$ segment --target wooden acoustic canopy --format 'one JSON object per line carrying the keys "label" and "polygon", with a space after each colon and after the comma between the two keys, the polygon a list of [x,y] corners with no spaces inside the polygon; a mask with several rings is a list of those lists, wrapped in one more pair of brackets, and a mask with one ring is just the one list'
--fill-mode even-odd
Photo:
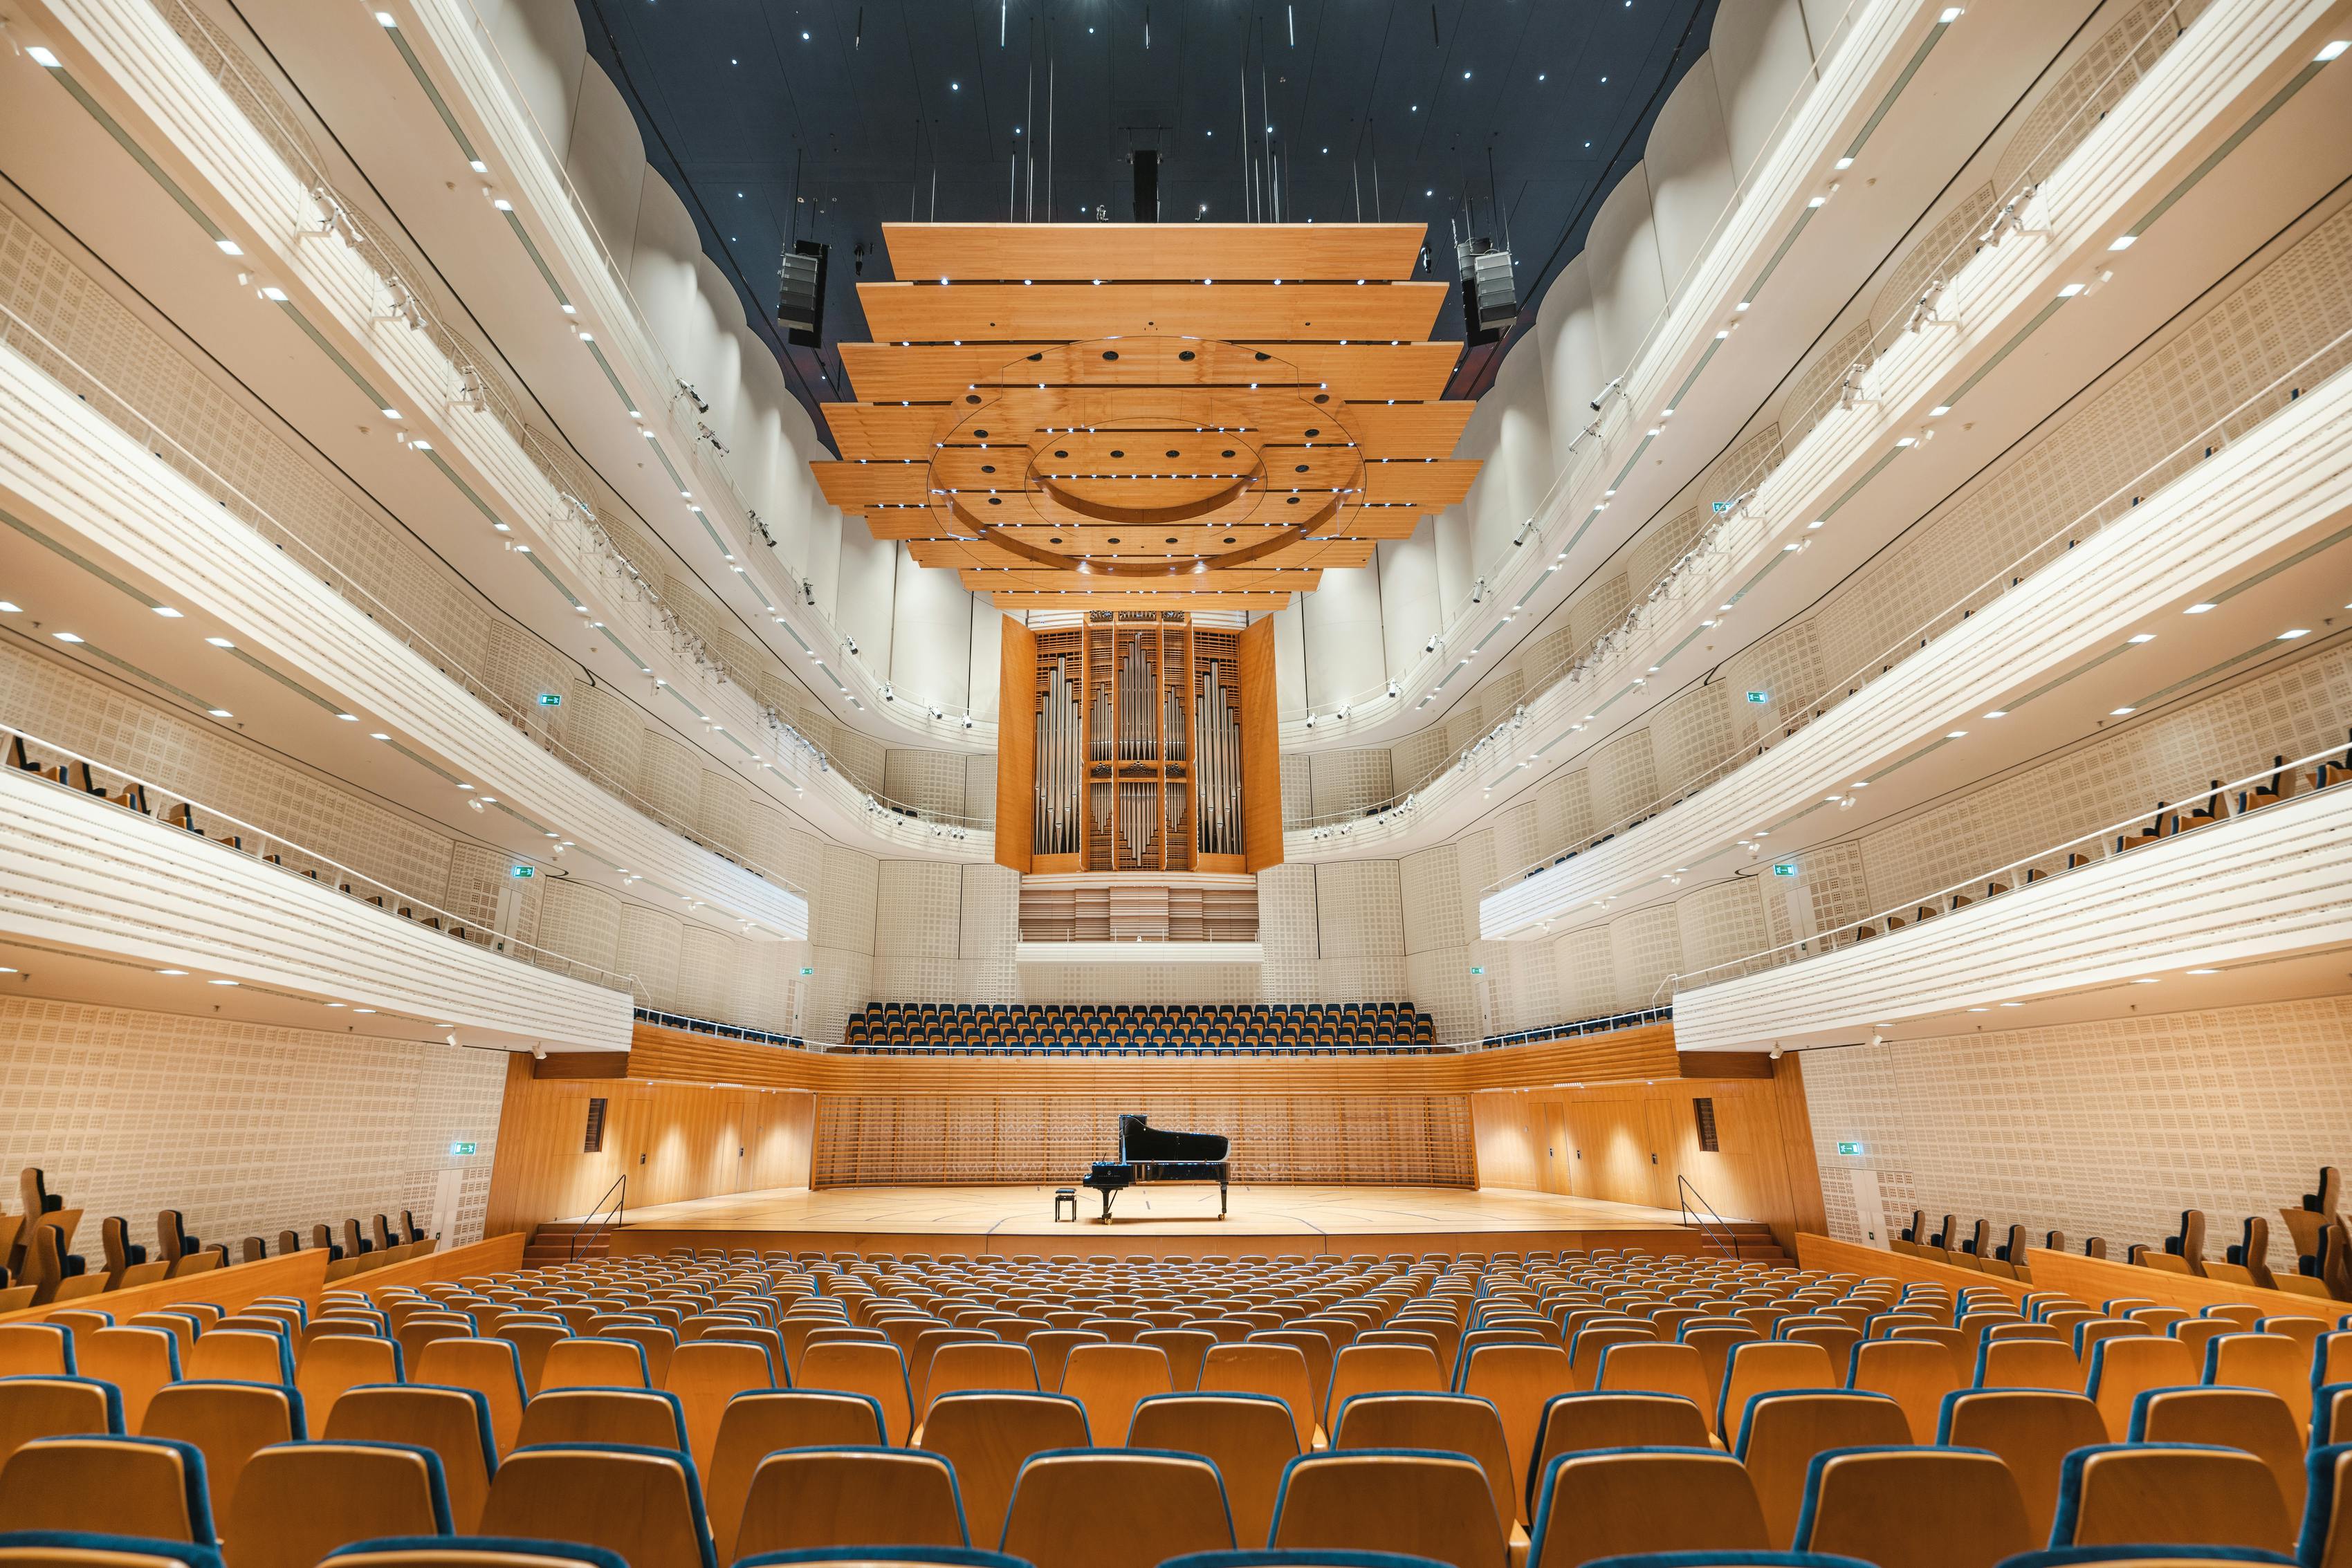
{"label": "wooden acoustic canopy", "polygon": [[825,497],[929,568],[952,570],[1003,610],[1275,610],[1317,585],[1323,569],[1364,565],[1379,541],[1408,537],[1422,516],[1460,502],[1480,466],[1451,456],[1474,404],[1439,400],[1457,350],[1427,340],[1446,287],[1411,280],[1425,232],[1420,225],[885,225],[896,282],[858,285],[868,322],[882,341],[841,346],[859,402],[823,404],[842,460],[812,465]]}

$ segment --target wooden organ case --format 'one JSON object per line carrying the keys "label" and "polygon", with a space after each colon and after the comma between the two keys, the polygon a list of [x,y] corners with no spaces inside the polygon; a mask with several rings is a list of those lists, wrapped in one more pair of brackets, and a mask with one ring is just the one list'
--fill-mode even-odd
{"label": "wooden organ case", "polygon": [[1003,624],[995,859],[1024,873],[1254,873],[1282,859],[1271,618],[1246,628],[1201,623],[1191,612],[1097,610],[1076,624],[1032,630],[1008,616]]}

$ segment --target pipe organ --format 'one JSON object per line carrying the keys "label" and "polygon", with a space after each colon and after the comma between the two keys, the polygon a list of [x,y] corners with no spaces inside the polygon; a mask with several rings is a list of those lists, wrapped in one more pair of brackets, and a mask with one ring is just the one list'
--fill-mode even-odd
{"label": "pipe organ", "polygon": [[[1255,871],[1269,841],[1279,861],[1278,762],[1275,756],[1270,620],[1252,628],[1201,624],[1184,612],[1095,611],[1076,624],[1032,630],[1007,620],[1003,675],[998,846],[1000,862],[1039,873]],[[1026,794],[1027,834],[1007,831],[1006,811]],[[1263,700],[1254,701],[1244,664],[1263,664]],[[1264,735],[1252,745],[1253,721]]]}

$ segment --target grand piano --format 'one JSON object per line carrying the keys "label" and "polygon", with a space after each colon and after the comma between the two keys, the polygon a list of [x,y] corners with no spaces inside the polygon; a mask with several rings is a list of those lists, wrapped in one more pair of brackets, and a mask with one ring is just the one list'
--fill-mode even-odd
{"label": "grand piano", "polygon": [[1214,1181],[1220,1188],[1220,1218],[1225,1218],[1229,1194],[1229,1143],[1225,1135],[1151,1128],[1144,1114],[1129,1113],[1120,1115],[1118,1159],[1095,1162],[1082,1184],[1102,1195],[1102,1220],[1108,1222],[1117,1193],[1129,1186],[1147,1184]]}

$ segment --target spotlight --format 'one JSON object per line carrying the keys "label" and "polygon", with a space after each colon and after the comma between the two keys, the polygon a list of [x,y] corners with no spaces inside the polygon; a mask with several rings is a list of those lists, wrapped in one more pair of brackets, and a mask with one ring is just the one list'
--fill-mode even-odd
{"label": "spotlight", "polygon": [[1622,390],[1623,376],[1614,378],[1595,394],[1590,402],[1590,406],[1592,411],[1599,412],[1612,393]]}

